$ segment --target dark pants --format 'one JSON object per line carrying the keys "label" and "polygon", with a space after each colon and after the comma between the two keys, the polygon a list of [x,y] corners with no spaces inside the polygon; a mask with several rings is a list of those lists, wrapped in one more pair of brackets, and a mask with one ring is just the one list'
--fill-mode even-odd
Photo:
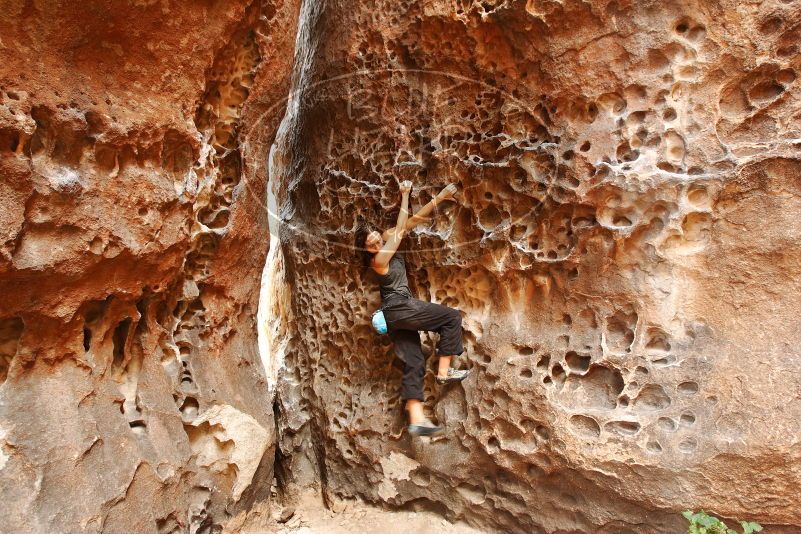
{"label": "dark pants", "polygon": [[413,299],[400,298],[391,300],[382,306],[383,312],[387,323],[388,333],[394,344],[394,349],[398,358],[404,362],[404,370],[401,389],[401,398],[423,400],[423,380],[425,373],[425,358],[422,351],[419,330],[437,332],[440,336],[437,352],[441,356],[454,356],[463,353],[461,316],[458,310],[434,303]]}

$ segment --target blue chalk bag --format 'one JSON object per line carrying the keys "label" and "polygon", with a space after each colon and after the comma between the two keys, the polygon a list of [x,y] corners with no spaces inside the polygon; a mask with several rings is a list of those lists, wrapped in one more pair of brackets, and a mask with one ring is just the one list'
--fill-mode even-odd
{"label": "blue chalk bag", "polygon": [[386,334],[388,330],[387,329],[387,324],[382,310],[379,309],[373,313],[372,318],[372,324],[374,328],[378,334]]}

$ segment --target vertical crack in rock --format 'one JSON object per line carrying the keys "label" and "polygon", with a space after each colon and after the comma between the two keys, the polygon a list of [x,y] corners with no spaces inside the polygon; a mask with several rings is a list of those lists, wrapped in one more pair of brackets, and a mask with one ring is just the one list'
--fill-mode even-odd
{"label": "vertical crack in rock", "polygon": [[[296,337],[294,324],[299,320],[307,320],[304,314],[296,314],[295,305],[298,294],[293,290],[295,273],[287,263],[284,248],[281,243],[291,239],[296,229],[292,225],[286,226],[281,201],[286,193],[285,180],[290,179],[295,168],[292,159],[285,150],[286,143],[293,138],[296,130],[306,119],[301,113],[303,100],[308,93],[315,52],[314,33],[323,12],[323,6],[313,2],[304,2],[299,13],[292,88],[289,93],[286,110],[269,155],[268,211],[271,240],[271,248],[263,275],[262,297],[260,304],[260,347],[269,363],[266,367],[269,375],[276,377],[276,399],[274,405],[276,431],[279,437],[276,454],[276,482],[283,501],[290,504],[305,485],[319,485],[324,506],[330,507],[331,503],[327,489],[329,465],[326,458],[325,433],[320,429],[327,424],[316,417],[325,417],[324,411],[317,409],[321,404],[309,384],[311,360],[302,360],[303,356],[292,351]],[[300,195],[304,202],[315,199],[314,190],[306,190],[310,195]],[[271,325],[262,327],[261,321],[271,321]],[[312,443],[307,449],[303,443]]]}

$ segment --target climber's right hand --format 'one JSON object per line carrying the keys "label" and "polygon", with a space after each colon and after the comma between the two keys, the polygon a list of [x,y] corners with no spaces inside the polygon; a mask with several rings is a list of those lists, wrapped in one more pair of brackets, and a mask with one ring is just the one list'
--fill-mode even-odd
{"label": "climber's right hand", "polygon": [[400,183],[399,188],[400,188],[400,192],[405,195],[410,193],[409,192],[411,191],[412,187],[412,182],[409,180],[404,180],[404,181]]}

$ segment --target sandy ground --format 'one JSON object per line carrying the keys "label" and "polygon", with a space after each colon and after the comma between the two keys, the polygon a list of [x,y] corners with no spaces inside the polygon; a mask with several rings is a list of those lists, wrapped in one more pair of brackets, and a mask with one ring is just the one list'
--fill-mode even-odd
{"label": "sandy ground", "polygon": [[423,534],[482,534],[482,532],[462,523],[451,523],[432,512],[392,511],[378,508],[356,501],[349,501],[337,507],[342,509],[336,512],[325,509],[318,498],[310,496],[301,500],[291,518],[279,526],[277,533],[282,534],[375,534],[382,533]]}

